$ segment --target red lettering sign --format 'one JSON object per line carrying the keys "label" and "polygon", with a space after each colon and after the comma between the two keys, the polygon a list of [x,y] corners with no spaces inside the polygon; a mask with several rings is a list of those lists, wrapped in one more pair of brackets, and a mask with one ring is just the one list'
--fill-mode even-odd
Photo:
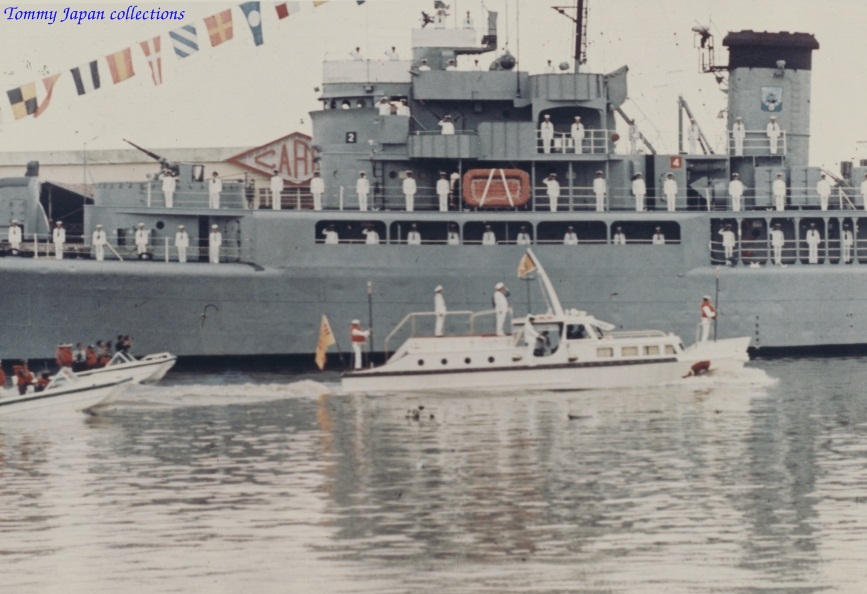
{"label": "red lettering sign", "polygon": [[670,164],[669,169],[679,169],[683,167],[683,161],[682,157],[678,156],[670,156]]}
{"label": "red lettering sign", "polygon": [[312,147],[312,139],[304,134],[296,132],[262,146],[231,157],[228,161],[254,172],[270,177],[276,169],[288,185],[305,185],[312,178],[314,151]]}

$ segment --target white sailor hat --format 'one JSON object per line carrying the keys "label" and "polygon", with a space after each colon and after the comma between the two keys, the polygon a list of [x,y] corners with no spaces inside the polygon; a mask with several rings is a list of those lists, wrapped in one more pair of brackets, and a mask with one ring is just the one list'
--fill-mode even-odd
{"label": "white sailor hat", "polygon": [[673,173],[672,172],[668,172],[667,175],[667,177],[673,177]]}
{"label": "white sailor hat", "polygon": [[777,173],[776,176],[778,177],[782,177],[783,174],[780,172],[781,173]]}
{"label": "white sailor hat", "polygon": [[351,322],[351,324],[355,325],[359,325],[360,323],[361,322],[357,319],[353,319]]}
{"label": "white sailor hat", "polygon": [[770,115],[770,119],[775,121],[776,117],[772,115],[771,117]]}
{"label": "white sailor hat", "polygon": [[217,229],[219,228],[217,224],[214,224],[210,227],[213,229]]}
{"label": "white sailor hat", "polygon": [[97,224],[96,227],[98,229],[102,229],[103,227],[103,225],[101,224]]}
{"label": "white sailor hat", "polygon": [[739,174],[738,173],[734,173],[733,172],[732,177],[739,177]]}
{"label": "white sailor hat", "polygon": [[181,229],[185,229],[185,226],[183,225],[179,225],[179,227],[177,228]]}
{"label": "white sailor hat", "polygon": [[435,289],[435,293],[437,292],[441,292],[443,291],[443,287],[440,285],[438,285]]}
{"label": "white sailor hat", "polygon": [[362,175],[366,175],[365,171],[360,171],[359,174]]}
{"label": "white sailor hat", "polygon": [[579,116],[575,116],[576,121],[577,120],[579,120],[582,118]]}
{"label": "white sailor hat", "polygon": [[598,176],[603,175],[603,172],[598,170],[596,172],[597,177]]}
{"label": "white sailor hat", "polygon": [[12,225],[13,223],[13,225],[18,223],[19,222],[15,219],[14,218],[11,222]]}
{"label": "white sailor hat", "polygon": [[708,295],[705,295],[703,298],[703,300],[707,300],[710,301],[711,299],[712,298]]}
{"label": "white sailor hat", "polygon": [[505,288],[505,286],[502,282],[498,282],[495,286],[495,290],[497,290]]}
{"label": "white sailor hat", "polygon": [[140,223],[139,222],[138,227],[144,227],[145,225],[144,223]]}
{"label": "white sailor hat", "polygon": [[56,221],[56,226],[62,226],[62,221]]}
{"label": "white sailor hat", "polygon": [[742,117],[738,116],[737,118],[736,116],[736,120],[742,120]]}
{"label": "white sailor hat", "polygon": [[545,114],[544,117],[546,119],[550,119],[550,115],[549,114]]}

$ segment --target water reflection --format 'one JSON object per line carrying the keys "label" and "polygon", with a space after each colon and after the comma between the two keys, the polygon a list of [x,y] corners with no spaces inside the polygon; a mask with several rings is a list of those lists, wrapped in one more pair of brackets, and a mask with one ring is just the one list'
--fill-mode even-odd
{"label": "water reflection", "polygon": [[[193,383],[186,377],[169,386],[142,389],[99,418],[35,420],[0,427],[1,518],[0,552],[11,570],[3,581],[14,591],[114,592],[124,584],[137,583],[142,591],[192,591],[217,582],[222,589],[250,586],[261,592],[520,592],[531,591],[610,592],[817,592],[864,583],[867,554],[856,545],[867,522],[859,512],[865,485],[865,409],[849,388],[863,379],[857,361],[763,362],[762,367],[783,380],[779,385],[762,384],[759,375],[733,382],[695,381],[667,389],[532,395],[336,396],[314,383],[285,384],[263,374],[253,383]],[[817,397],[822,375],[833,380]]]}

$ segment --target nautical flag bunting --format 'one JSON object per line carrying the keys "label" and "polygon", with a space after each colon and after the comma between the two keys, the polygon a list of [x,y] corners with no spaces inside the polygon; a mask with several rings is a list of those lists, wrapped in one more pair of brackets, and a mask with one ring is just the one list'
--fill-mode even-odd
{"label": "nautical flag bunting", "polygon": [[135,75],[133,67],[130,47],[107,56],[106,57],[114,84],[118,84],[134,76]]}
{"label": "nautical flag bunting", "polygon": [[276,5],[276,9],[277,15],[279,19],[283,19],[289,16],[297,13],[301,11],[301,6],[299,2],[294,1],[290,2],[283,2]]}
{"label": "nautical flag bunting", "polygon": [[82,95],[100,88],[100,75],[97,61],[92,61],[87,64],[71,69],[71,73],[73,77],[76,89],[78,95]]}
{"label": "nautical flag bunting", "polygon": [[169,36],[172,42],[176,55],[180,58],[184,58],[189,56],[194,53],[199,51],[196,29],[194,25],[187,25],[169,32]]}
{"label": "nautical flag bunting", "polygon": [[139,43],[147,60],[152,74],[154,85],[158,85],[162,84],[161,59],[161,37],[159,35],[151,39]]}
{"label": "nautical flag bunting", "polygon": [[36,87],[35,83],[28,83],[18,88],[7,91],[7,95],[12,108],[13,114],[16,120],[34,114],[38,108],[36,93]]}
{"label": "nautical flag bunting", "polygon": [[45,89],[45,96],[40,100],[38,100],[38,107],[34,113],[34,117],[38,117],[48,108],[53,92],[55,83],[62,73],[58,73],[42,79],[43,85]]}
{"label": "nautical flag bunting", "polygon": [[262,21],[259,1],[244,2],[240,6],[245,15],[248,24],[252,32],[255,44],[258,46],[263,44]]}
{"label": "nautical flag bunting", "polygon": [[233,27],[231,9],[229,9],[203,19],[207,27],[211,45],[214,47],[232,39],[233,37]]}
{"label": "nautical flag bunting", "polygon": [[326,316],[324,314],[322,317],[319,337],[316,349],[315,357],[315,361],[320,370],[325,368],[327,351],[330,346],[336,344],[336,340]]}

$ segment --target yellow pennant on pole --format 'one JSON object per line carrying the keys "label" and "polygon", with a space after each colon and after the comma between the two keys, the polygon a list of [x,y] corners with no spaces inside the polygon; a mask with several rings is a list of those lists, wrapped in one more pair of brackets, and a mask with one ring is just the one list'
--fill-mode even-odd
{"label": "yellow pennant on pole", "polygon": [[326,316],[324,314],[322,317],[319,337],[316,349],[315,357],[315,361],[320,370],[324,369],[326,362],[326,356],[328,348],[336,343],[334,335]]}
{"label": "yellow pennant on pole", "polygon": [[524,278],[537,269],[536,265],[534,261],[529,254],[525,254],[519,263],[517,273],[519,278]]}

